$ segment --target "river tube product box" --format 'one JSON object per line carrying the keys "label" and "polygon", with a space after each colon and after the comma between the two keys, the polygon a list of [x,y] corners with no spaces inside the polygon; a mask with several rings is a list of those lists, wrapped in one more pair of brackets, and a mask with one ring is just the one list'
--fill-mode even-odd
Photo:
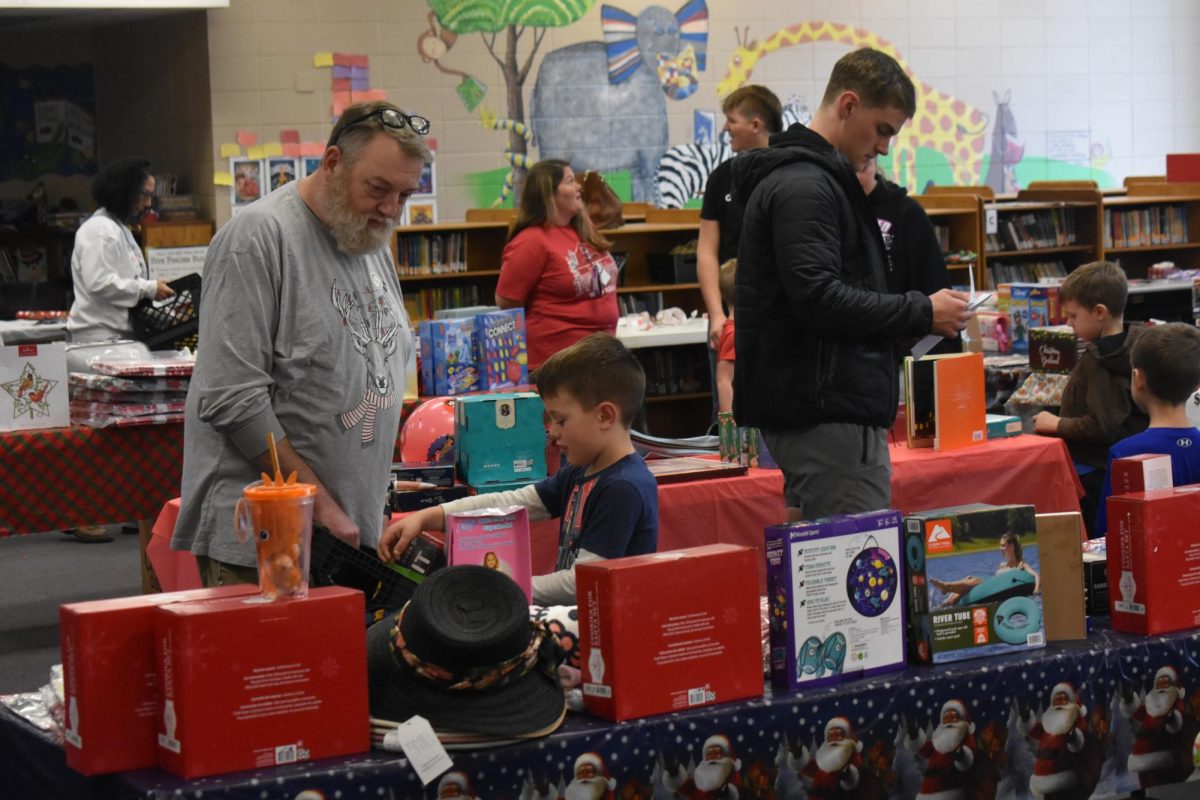
{"label": "river tube product box", "polygon": [[771,527],[765,530],[768,590],[771,679],[775,687],[791,690],[834,683],[904,668],[906,663],[905,646],[904,584],[902,576],[902,519],[897,511],[882,511]]}
{"label": "river tube product box", "polygon": [[312,588],[306,598],[268,603],[257,597],[183,603],[155,609],[154,636],[162,697],[157,716],[158,765],[180,777],[191,778],[365,752],[370,748],[363,593],[341,587]]}
{"label": "river tube product box", "polygon": [[1112,625],[1115,630],[1152,635],[1187,629],[1200,625],[1200,549],[1195,536],[1195,520],[1200,517],[1200,484],[1146,492],[1112,496],[1108,502],[1107,563]]}
{"label": "river tube product box", "polygon": [[910,655],[915,661],[941,663],[1045,647],[1045,628],[1040,583],[1037,530],[1034,506],[971,504],[915,513],[905,518],[904,556],[908,606]]}
{"label": "river tube product box", "polygon": [[66,703],[64,746],[68,765],[86,775],[93,775],[156,766],[156,713],[160,699],[154,653],[153,622],[155,608],[172,603],[258,594],[258,585],[236,585],[161,594],[152,594],[61,605],[60,610],[60,639]]}
{"label": "river tube product box", "polygon": [[537,481],[546,477],[546,432],[541,399],[535,392],[477,395],[460,398],[455,403],[456,447],[459,477],[473,487],[483,483],[523,480]]}
{"label": "river tube product box", "polygon": [[758,551],[754,548],[718,544],[575,565],[584,702],[590,712],[606,719],[618,721],[760,696],[764,690],[758,583]]}

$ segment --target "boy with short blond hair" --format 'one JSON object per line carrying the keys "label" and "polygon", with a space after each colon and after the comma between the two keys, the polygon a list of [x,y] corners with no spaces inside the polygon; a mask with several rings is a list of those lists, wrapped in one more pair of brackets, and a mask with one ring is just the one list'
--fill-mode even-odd
{"label": "boy with short blond hair", "polygon": [[544,605],[575,604],[575,563],[651,553],[657,549],[658,502],[656,481],[632,445],[629,430],[644,401],[645,377],[639,361],[613,336],[598,332],[555,354],[542,365],[536,377],[548,420],[548,433],[568,461],[555,475],[517,490],[469,497],[416,512],[388,526],[380,541],[377,552],[384,562],[393,562],[422,530],[444,531],[446,514],[489,507],[520,506],[528,508],[530,521],[560,518],[560,539],[555,572],[533,578],[533,602]]}
{"label": "boy with short blond hair", "polygon": [[1059,296],[1065,314],[1077,337],[1087,343],[1085,351],[1072,371],[1063,393],[1059,416],[1043,410],[1034,417],[1035,431],[1040,434],[1056,435],[1064,439],[1080,474],[1085,491],[1081,506],[1089,531],[1095,531],[1095,516],[1109,448],[1118,441],[1146,429],[1148,418],[1134,403],[1131,393],[1130,351],[1145,328],[1139,323],[1125,326],[1123,316],[1128,290],[1126,276],[1120,266],[1104,260],[1083,265],[1071,273],[1059,289]]}
{"label": "boy with short blond hair", "polygon": [[1149,427],[1144,431],[1119,441],[1109,450],[1108,467],[1099,499],[1095,536],[1107,533],[1106,502],[1111,493],[1111,466],[1115,459],[1146,454],[1163,454],[1171,456],[1173,484],[1179,486],[1200,483],[1200,433],[1187,416],[1187,406],[1200,384],[1200,329],[1183,322],[1149,327],[1137,340],[1132,349],[1131,358],[1132,371],[1131,392],[1136,405],[1149,415]]}

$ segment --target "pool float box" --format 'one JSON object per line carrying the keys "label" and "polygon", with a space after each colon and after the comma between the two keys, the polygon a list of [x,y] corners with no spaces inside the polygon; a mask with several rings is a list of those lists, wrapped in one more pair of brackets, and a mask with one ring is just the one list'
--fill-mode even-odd
{"label": "pool float box", "polygon": [[760,696],[764,691],[758,576],[758,550],[734,545],[716,544],[654,554],[575,564],[584,703],[590,712],[609,720],[620,721]]}
{"label": "pool float box", "polygon": [[86,776],[156,766],[156,714],[159,698],[153,635],[153,615],[156,607],[179,602],[258,594],[258,585],[236,585],[161,594],[151,594],[61,605],[60,610],[60,639],[66,703],[64,746],[68,765]]}
{"label": "pool float box", "polygon": [[1046,640],[1042,599],[1038,591],[1040,565],[1037,528],[1033,506],[973,504],[913,513],[905,518],[904,550],[910,656],[914,661],[940,663],[1045,647]]}
{"label": "pool float box", "polygon": [[154,642],[162,698],[155,712],[158,765],[180,777],[191,778],[365,752],[370,746],[363,593],[335,586],[310,589],[306,598],[269,603],[258,597],[179,603],[154,610]]}
{"label": "pool float box", "polygon": [[887,510],[765,528],[768,589],[771,677],[774,687],[791,690],[840,682],[903,668],[906,663],[904,640],[904,584],[902,576],[902,521],[899,512]]}
{"label": "pool float box", "polygon": [[1200,484],[1146,492],[1112,496],[1108,501],[1107,567],[1112,623],[1115,630],[1151,635],[1193,628],[1200,625],[1200,545],[1196,544],[1195,521],[1200,515]]}

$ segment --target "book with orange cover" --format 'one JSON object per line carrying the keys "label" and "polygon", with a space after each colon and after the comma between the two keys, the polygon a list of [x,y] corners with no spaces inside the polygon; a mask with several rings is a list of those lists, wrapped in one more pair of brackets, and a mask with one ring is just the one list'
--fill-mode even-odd
{"label": "book with orange cover", "polygon": [[962,354],[952,353],[950,354],[926,355],[920,358],[906,357],[904,362],[907,445],[911,448],[933,447],[936,436],[936,408],[934,374],[934,365],[944,359],[960,358]]}
{"label": "book with orange cover", "polygon": [[939,451],[959,449],[986,442],[986,412],[984,366],[982,353],[965,353],[951,358],[940,359],[934,363],[935,429],[934,449]]}

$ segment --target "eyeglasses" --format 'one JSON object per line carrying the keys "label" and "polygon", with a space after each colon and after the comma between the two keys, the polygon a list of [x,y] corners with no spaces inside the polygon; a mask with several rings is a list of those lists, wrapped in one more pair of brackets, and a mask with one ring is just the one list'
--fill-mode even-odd
{"label": "eyeglasses", "polygon": [[401,129],[407,126],[415,133],[423,136],[429,132],[431,125],[430,121],[422,116],[406,114],[395,108],[380,108],[358,117],[347,123],[339,130],[330,142],[328,146],[334,146],[342,134],[348,129],[372,117],[378,116],[384,125],[391,128]]}

